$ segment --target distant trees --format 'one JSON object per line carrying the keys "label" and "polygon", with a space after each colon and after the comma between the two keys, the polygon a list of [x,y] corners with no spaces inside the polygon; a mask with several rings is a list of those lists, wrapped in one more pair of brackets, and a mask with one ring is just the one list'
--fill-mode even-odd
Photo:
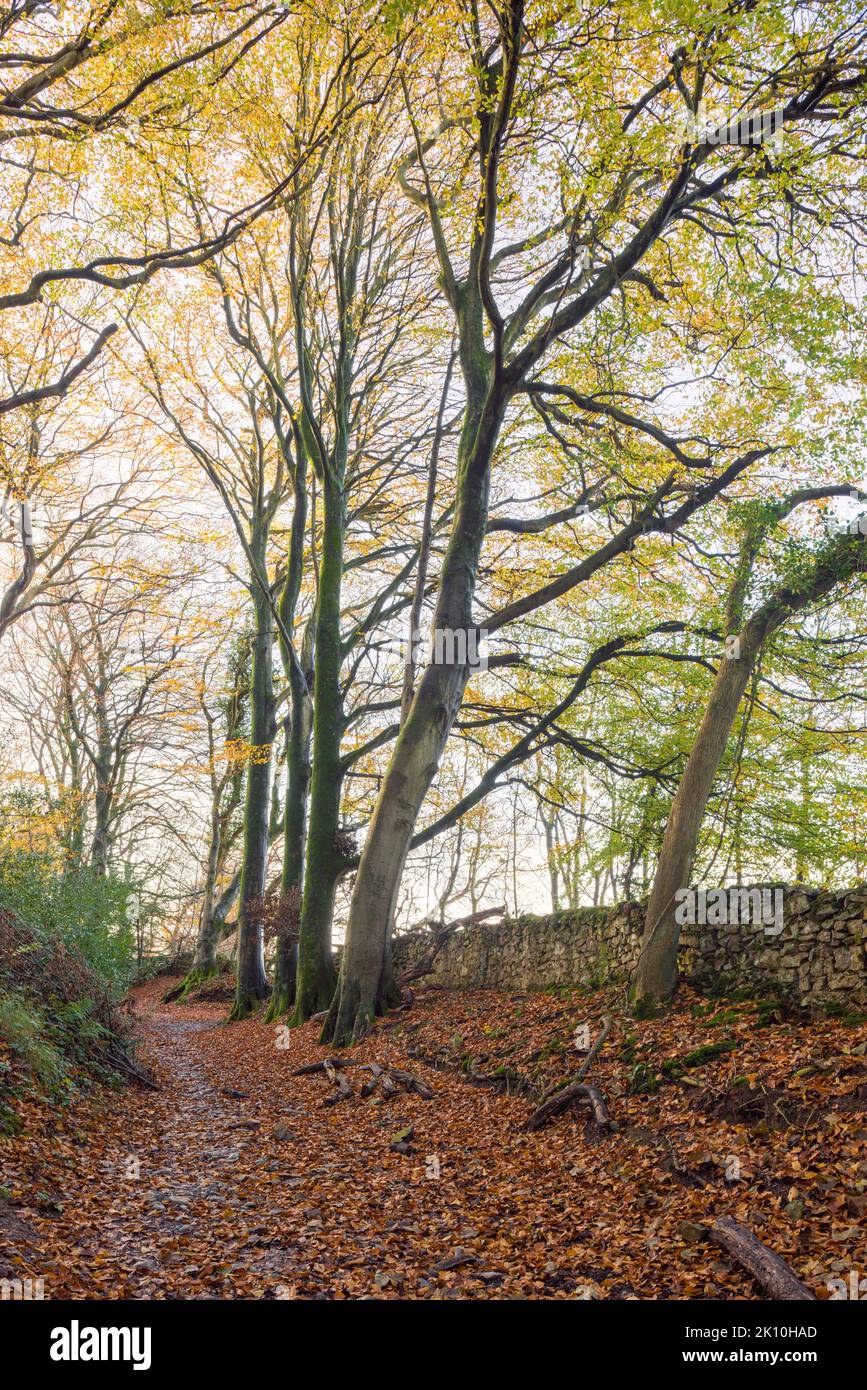
{"label": "distant trees", "polygon": [[207,848],[195,950],[191,969],[182,984],[187,990],[212,975],[217,967],[217,951],[225,924],[218,913],[219,888],[232,852],[243,830],[240,812],[242,807],[247,727],[247,706],[250,694],[250,641],[246,633],[232,643],[227,658],[223,693],[214,703],[212,671],[217,659],[205,661],[197,685],[200,708],[206,725],[210,798]]}

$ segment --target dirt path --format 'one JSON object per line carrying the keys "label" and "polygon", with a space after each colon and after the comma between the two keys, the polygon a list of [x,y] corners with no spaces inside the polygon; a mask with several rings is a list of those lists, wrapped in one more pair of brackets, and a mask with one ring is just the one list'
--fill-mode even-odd
{"label": "dirt path", "polygon": [[[552,1078],[564,1064],[559,1038],[586,1004],[492,996],[419,999],[411,1015],[377,1033],[356,1054],[417,1072],[435,1088],[434,1100],[402,1094],[382,1104],[360,1098],[324,1108],[330,1089],[323,1076],[293,1076],[296,1067],[322,1058],[315,1025],[293,1031],[256,1021],[224,1026],[225,1004],[161,1005],[164,980],[136,992],[133,1004],[145,1054],[162,1088],[104,1091],[59,1113],[46,1107],[17,1142],[0,1152],[0,1276],[44,1278],[46,1298],[216,1298],[757,1297],[752,1280],[681,1230],[685,1221],[705,1221],[725,1211],[747,1220],[809,1280],[840,1264],[854,1268],[867,1250],[863,1225],[852,1223],[865,1183],[856,1181],[852,1198],[807,1191],[809,1215],[797,1228],[782,1211],[798,1177],[820,1158],[844,1194],[856,1176],[845,1142],[831,1161],[820,1111],[812,1133],[756,1135],[698,1112],[688,1088],[669,1086],[653,1096],[627,1096],[615,1047],[599,1065],[621,1129],[606,1137],[570,1117],[535,1135],[522,1132],[528,1101],[467,1085],[459,1074],[427,1070],[409,1054],[413,1041],[454,1051],[504,1048],[511,1062],[514,1039],[523,1036],[527,1057],[547,1055]],[[745,1019],[739,1060],[713,1063],[721,1078],[734,1068],[769,1068],[777,1047],[770,1030],[756,1032]],[[847,1054],[832,1087],[851,1090],[864,1066],[863,1055]],[[831,1118],[856,1140],[865,1137],[855,1101]],[[723,1166],[732,1153],[742,1155],[744,1175],[738,1186],[724,1181]],[[391,1151],[389,1141],[409,1125],[414,1131],[409,1155]],[[667,1023],[668,1051],[694,1022],[683,1017]],[[832,1023],[820,1028],[838,1050],[846,1034]],[[813,1035],[802,1044],[805,1057],[818,1045]]]}
{"label": "dirt path", "polygon": [[[78,1131],[60,1139],[44,1169],[43,1203],[26,1213],[35,1233],[25,1272],[45,1277],[47,1297],[361,1297],[365,1296],[464,1297],[505,1293],[572,1296],[582,1282],[614,1270],[585,1263],[563,1272],[549,1227],[551,1217],[560,1222],[564,1200],[576,1205],[575,1238],[587,1238],[587,1198],[568,1175],[569,1159],[554,1145],[550,1164],[523,1170],[515,1152],[529,1141],[518,1133],[527,1103],[470,1089],[457,1078],[430,1073],[436,1099],[401,1094],[385,1106],[354,1101],[323,1109],[328,1087],[323,1078],[291,1076],[294,1067],[321,1056],[314,1027],[292,1032],[253,1022],[225,1027],[223,1005],[163,1006],[158,1002],[165,983],[139,991],[134,1002],[145,1053],[161,1082],[159,1093],[133,1088],[99,1101],[94,1113],[77,1115]],[[402,1049],[381,1038],[374,1043],[378,1060],[418,1069]],[[388,1147],[397,1130],[415,1128],[412,1154],[396,1154]],[[546,1212],[546,1166],[559,1191]]]}

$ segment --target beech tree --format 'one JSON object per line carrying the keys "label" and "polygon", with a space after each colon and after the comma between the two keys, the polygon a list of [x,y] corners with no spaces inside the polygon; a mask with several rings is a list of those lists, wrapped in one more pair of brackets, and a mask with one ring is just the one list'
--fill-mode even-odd
{"label": "beech tree", "polygon": [[[637,419],[620,401],[584,396],[564,381],[545,382],[538,374],[546,360],[556,368],[558,345],[592,321],[615,295],[627,304],[634,287],[653,296],[659,288],[643,266],[682,248],[685,238],[714,247],[718,230],[735,241],[799,214],[801,185],[808,219],[820,216],[823,164],[847,146],[843,123],[864,92],[862,35],[848,25],[847,6],[831,4],[815,18],[808,46],[767,6],[721,13],[717,6],[694,5],[679,34],[664,27],[649,40],[644,8],[551,16],[546,8],[513,0],[480,13],[473,4],[455,6],[447,20],[461,44],[454,62],[461,70],[460,95],[450,107],[445,62],[436,73],[439,124],[428,134],[429,93],[423,79],[405,83],[412,143],[404,162],[403,187],[428,215],[443,294],[455,318],[465,398],[452,529],[440,573],[433,627],[465,635],[464,652],[478,626],[472,609],[480,556],[487,528],[492,465],[507,412],[518,398],[570,400],[587,418]],[[428,663],[419,681],[371,819],[354,886],[340,980],[322,1037],[338,1044],[359,1036],[395,997],[389,946],[398,887],[422,802],[433,780],[469,674],[466,659]],[[678,469],[662,480],[645,508],[596,555],[486,620],[489,631],[534,610],[592,576],[649,531],[675,532],[766,452],[748,449],[671,507],[691,469],[713,463],[669,436]],[[581,159],[562,161],[562,215],[528,229],[528,211],[509,228],[510,196],[525,151],[538,158],[544,118],[556,100],[559,114],[571,110],[585,147]],[[778,131],[802,123],[812,134],[777,177],[773,160],[748,118],[766,102]],[[747,123],[731,145],[694,124],[704,99],[726,101]],[[641,54],[634,71],[648,71],[648,46],[658,44],[643,90],[606,65],[605,53],[624,55],[640,36]],[[642,428],[659,435],[657,423],[645,417]],[[593,108],[592,135],[584,117]]]}

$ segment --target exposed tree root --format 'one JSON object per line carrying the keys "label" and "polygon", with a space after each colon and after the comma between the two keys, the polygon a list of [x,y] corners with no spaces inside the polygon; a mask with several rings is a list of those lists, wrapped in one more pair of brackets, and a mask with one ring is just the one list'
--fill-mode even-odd
{"label": "exposed tree root", "polygon": [[236,995],[234,1004],[228,1015],[227,1022],[233,1022],[242,1021],[259,1012],[266,996],[259,997],[254,991],[249,991],[242,995]]}
{"label": "exposed tree root", "polygon": [[612,1122],[603,1099],[598,1090],[593,1086],[577,1082],[569,1085],[545,1101],[533,1111],[525,1124],[525,1130],[534,1131],[543,1127],[555,1116],[571,1106],[586,1101],[590,1104],[597,1127],[604,1131],[611,1128]]}
{"label": "exposed tree root", "polygon": [[273,1023],[278,1021],[284,1016],[290,1013],[294,1006],[294,997],[275,987],[264,1016],[264,1023]]}
{"label": "exposed tree root", "polygon": [[351,1099],[354,1094],[351,1084],[342,1069],[338,1069],[331,1059],[325,1059],[323,1066],[325,1072],[331,1082],[337,1089],[337,1094],[327,1097],[324,1103],[326,1106],[334,1104],[341,1100]]}
{"label": "exposed tree root", "polygon": [[525,1127],[529,1132],[543,1127],[555,1116],[573,1105],[585,1102],[590,1104],[597,1127],[602,1130],[611,1130],[612,1122],[602,1096],[596,1088],[584,1083],[584,1079],[609,1034],[611,1026],[611,1017],[604,1017],[599,1035],[591,1047],[575,1081],[543,1100],[526,1121]]}
{"label": "exposed tree root", "polygon": [[330,1056],[319,1062],[309,1064],[296,1070],[293,1075],[309,1075],[323,1072],[338,1090],[338,1094],[327,1098],[324,1104],[333,1105],[344,1099],[350,1099],[355,1093],[348,1079],[344,1074],[346,1068],[355,1067],[369,1073],[370,1079],[361,1087],[360,1095],[364,1098],[369,1097],[378,1089],[385,1098],[390,1098],[400,1093],[401,1089],[405,1092],[414,1092],[426,1099],[432,1099],[434,1094],[427,1084],[410,1073],[394,1068],[385,1068],[374,1062],[363,1062],[359,1059]]}
{"label": "exposed tree root", "polygon": [[180,982],[166,991],[162,997],[162,1003],[172,1003],[187,997],[190,991],[200,985],[206,980],[215,976],[219,973],[218,967],[214,966],[213,968],[192,968]]}

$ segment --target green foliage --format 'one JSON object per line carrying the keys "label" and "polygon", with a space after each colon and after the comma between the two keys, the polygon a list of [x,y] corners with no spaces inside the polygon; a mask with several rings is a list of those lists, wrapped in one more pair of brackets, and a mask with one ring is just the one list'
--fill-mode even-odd
{"label": "green foliage", "polygon": [[45,1018],[23,995],[16,993],[0,994],[0,1042],[7,1046],[23,1070],[34,1078],[41,1088],[53,1094],[58,1093],[66,1078],[66,1072],[61,1055],[48,1039]]}
{"label": "green foliage", "polygon": [[15,1135],[24,1127],[14,1101],[29,1096],[47,1099],[54,1104],[67,1103],[95,1079],[114,1084],[118,1076],[107,1063],[105,1044],[111,1040],[110,1031],[93,1016],[94,1003],[86,999],[63,1003],[55,997],[41,999],[35,986],[33,991],[16,989],[0,977],[0,1134]]}
{"label": "green foliage", "polygon": [[90,967],[108,983],[113,993],[121,994],[131,979],[134,967],[135,943],[133,927],[127,919],[127,908],[134,886],[110,877],[102,878],[87,870],[66,874],[58,872],[55,859],[48,852],[6,848],[0,851],[0,907],[11,911],[35,930],[52,938],[77,951]]}

